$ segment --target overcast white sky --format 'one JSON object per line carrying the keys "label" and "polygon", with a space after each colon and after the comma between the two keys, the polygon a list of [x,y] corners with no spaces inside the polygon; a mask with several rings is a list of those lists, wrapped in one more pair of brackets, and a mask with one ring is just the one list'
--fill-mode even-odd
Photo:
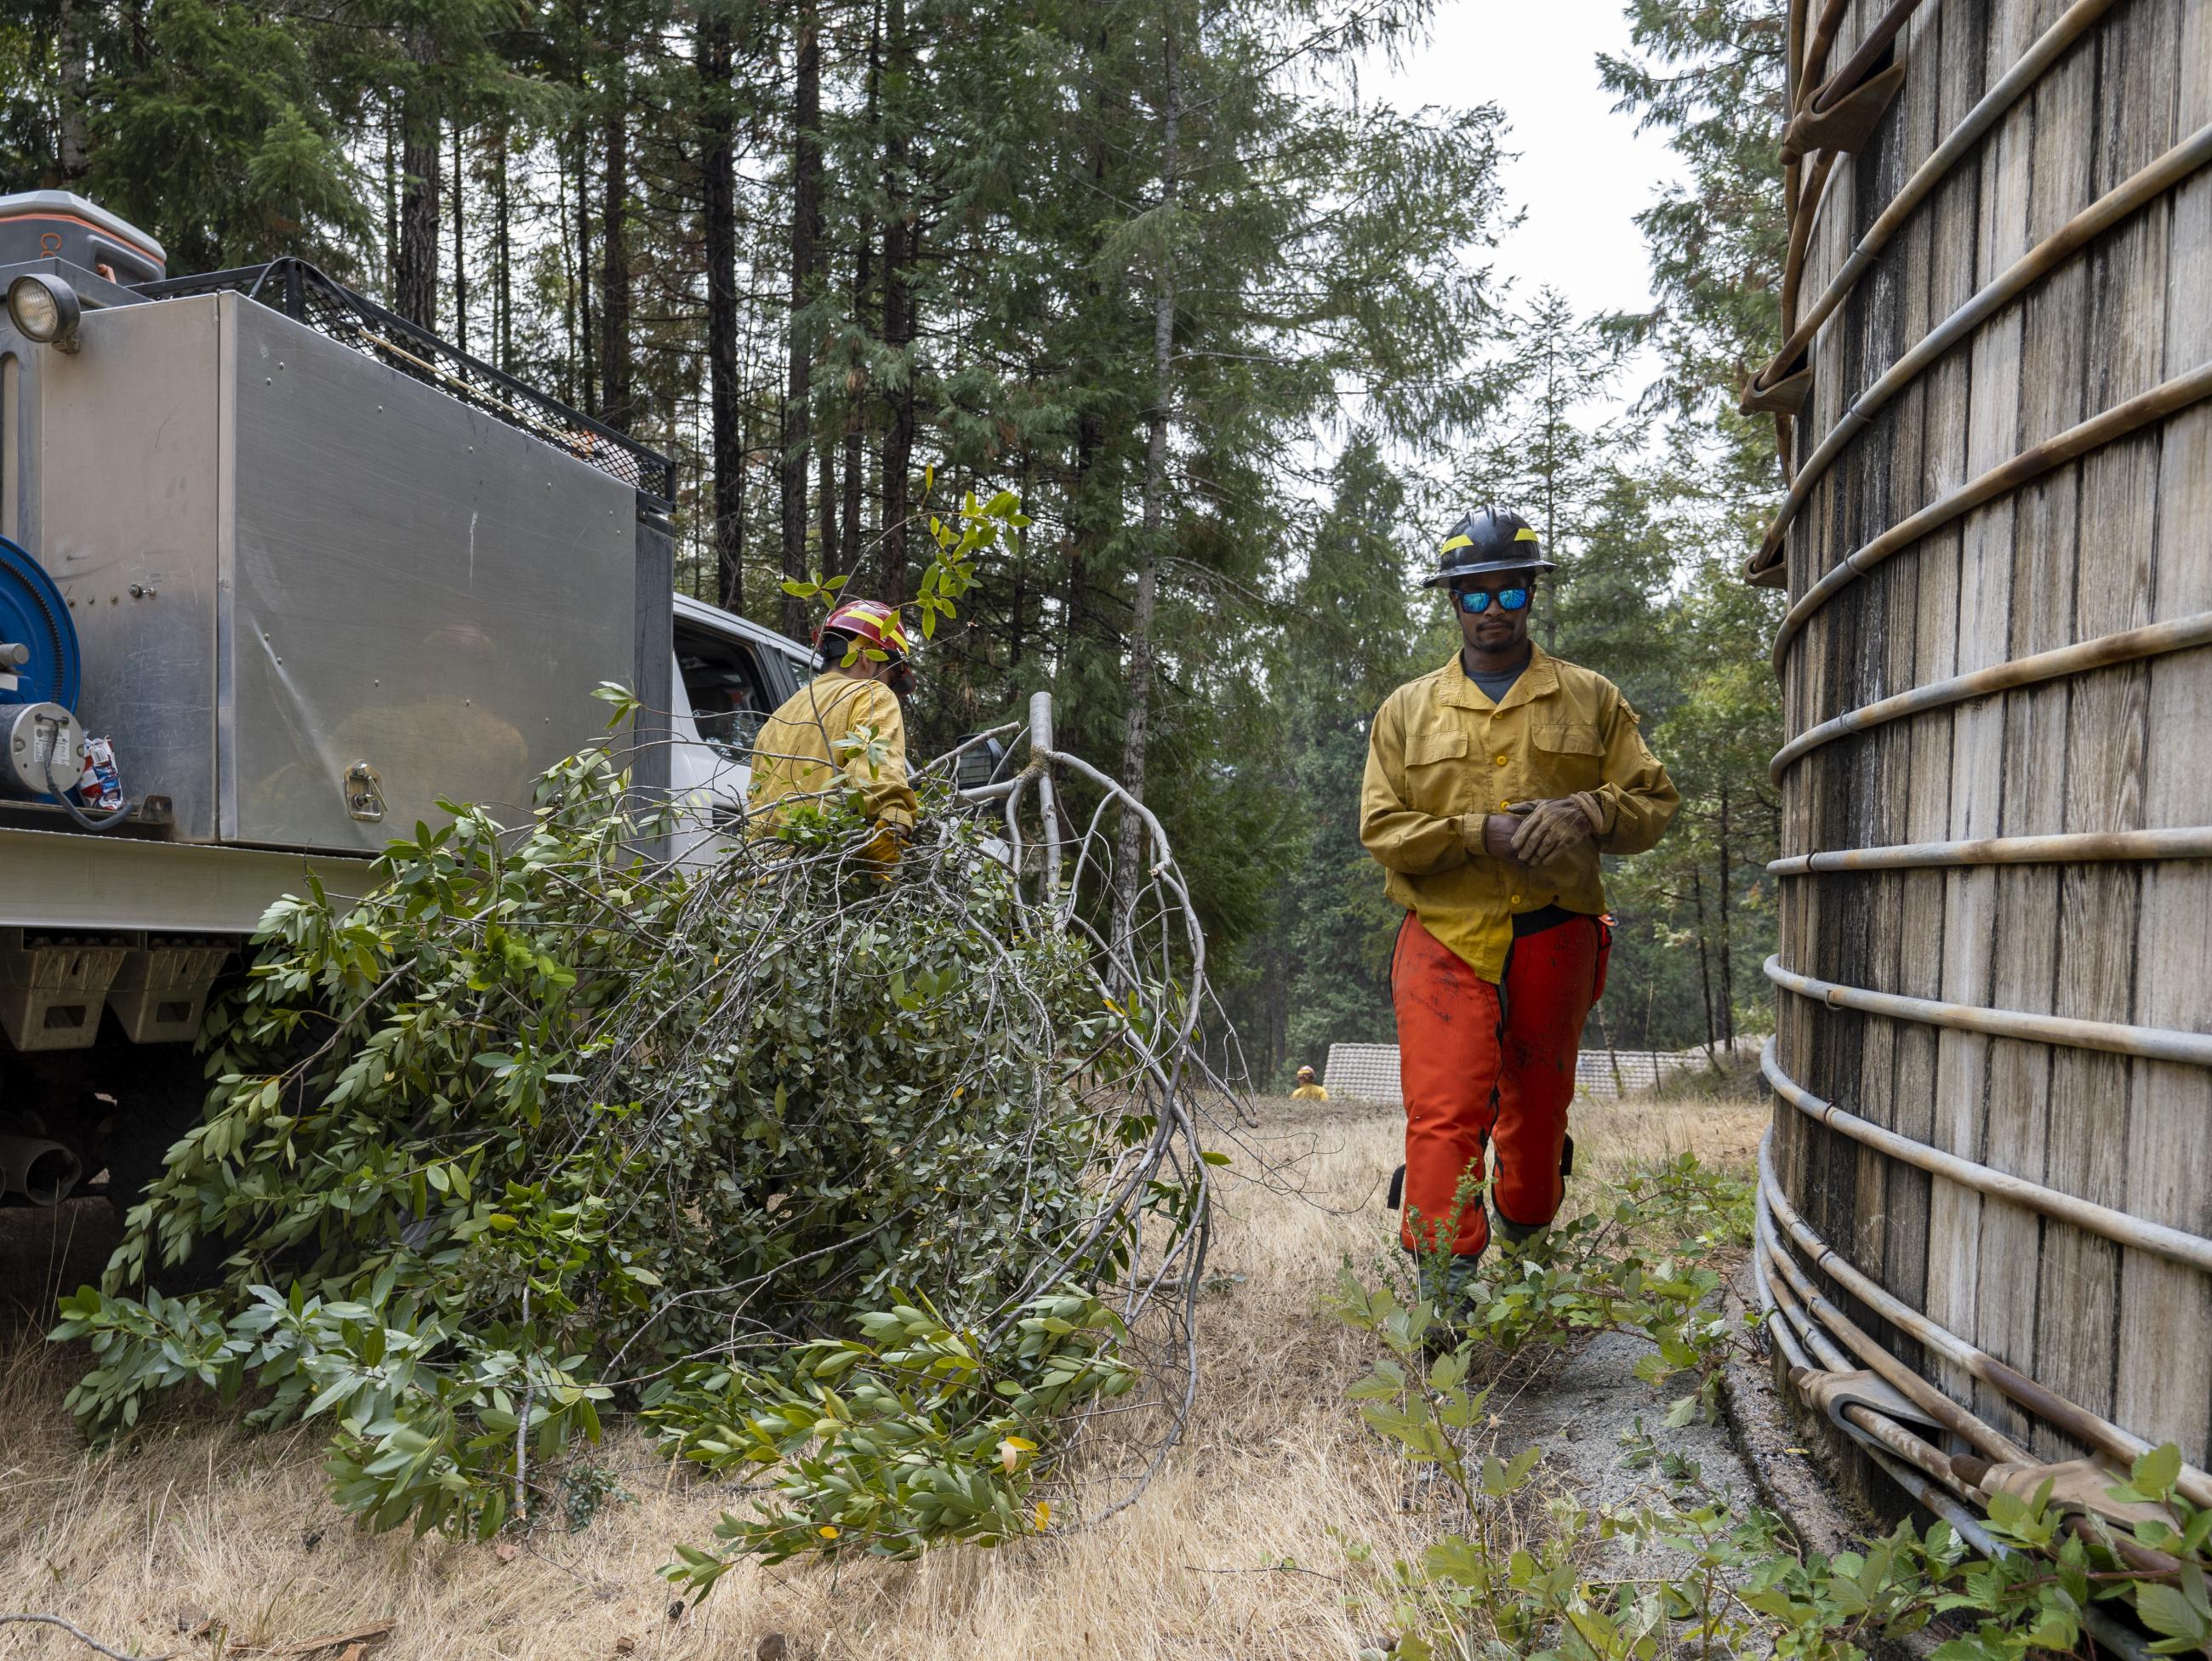
{"label": "overcast white sky", "polygon": [[1432,42],[1395,67],[1377,61],[1362,76],[1362,94],[1402,107],[1497,104],[1510,125],[1505,147],[1516,154],[1504,171],[1505,196],[1526,217],[1495,252],[1493,265],[1524,301],[1543,283],[1558,287],[1583,312],[1641,309],[1650,303],[1645,251],[1633,218],[1677,173],[1662,134],[1637,134],[1632,117],[1612,112],[1612,95],[1601,89],[1595,60],[1599,52],[1626,53],[1629,33],[1621,0],[1440,0]]}

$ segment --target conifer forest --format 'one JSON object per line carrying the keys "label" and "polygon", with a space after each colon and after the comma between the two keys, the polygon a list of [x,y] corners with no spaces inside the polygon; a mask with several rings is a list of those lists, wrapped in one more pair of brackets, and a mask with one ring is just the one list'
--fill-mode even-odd
{"label": "conifer forest", "polygon": [[1765,1019],[1777,806],[1765,770],[1780,726],[1762,650],[1775,598],[1733,575],[1779,492],[1771,424],[1735,413],[1735,386],[1772,349],[1784,239],[1778,166],[1783,44],[1780,0],[1634,0],[1632,51],[1589,65],[1683,179],[1641,216],[1656,307],[1596,318],[1494,274],[1519,212],[1501,177],[1516,135],[1498,106],[1395,108],[1376,98],[1371,66],[1428,49],[1423,0],[1043,0],[1022,6],[859,0],[19,0],[0,15],[0,174],[9,189],[70,188],[151,231],[181,274],[295,255],[497,367],[678,459],[678,588],[803,638],[814,620],[784,584],[849,574],[848,594],[905,599],[927,561],[929,508],[1012,490],[1030,521],[993,549],[929,648],[911,718],[922,755],[1054,691],[1069,747],[1113,763],[1176,839],[1255,1080],[1276,1083],[1335,1041],[1388,1041],[1390,908],[1355,833],[1366,723],[1385,693],[1452,650],[1452,623],[1417,579],[1462,508],[1492,499],[1524,513],[1562,569],[1540,600],[1538,639],[1619,682],[1686,797],[1668,840],[1607,879],[1621,928],[1599,1042],[1641,1050],[1698,1046]]}

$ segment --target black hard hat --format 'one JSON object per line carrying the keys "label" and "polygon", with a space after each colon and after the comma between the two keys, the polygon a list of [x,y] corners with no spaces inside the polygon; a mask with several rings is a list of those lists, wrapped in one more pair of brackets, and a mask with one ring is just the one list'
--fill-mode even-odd
{"label": "black hard hat", "polygon": [[1553,571],[1557,566],[1542,557],[1535,530],[1517,514],[1487,505],[1463,514],[1447,533],[1441,548],[1438,570],[1423,580],[1423,587],[1445,586],[1462,577],[1515,570]]}

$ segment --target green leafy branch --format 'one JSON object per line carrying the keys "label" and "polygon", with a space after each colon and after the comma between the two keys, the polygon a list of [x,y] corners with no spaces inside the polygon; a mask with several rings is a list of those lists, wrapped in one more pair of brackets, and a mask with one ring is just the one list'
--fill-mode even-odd
{"label": "green leafy branch", "polygon": [[[918,583],[911,605],[923,639],[933,639],[939,622],[958,618],[957,602],[975,586],[976,560],[1007,533],[1027,526],[1033,521],[1021,512],[1018,497],[1012,490],[1003,490],[980,503],[973,491],[966,492],[950,521],[936,513],[927,513],[923,520],[935,550]],[[797,599],[833,605],[850,581],[850,574],[826,575],[818,571],[808,578],[784,580],[781,591]],[[879,648],[864,646],[856,639],[839,666],[849,668],[864,659],[884,662],[889,655]],[[934,485],[934,466],[925,469],[920,506],[925,511]]]}

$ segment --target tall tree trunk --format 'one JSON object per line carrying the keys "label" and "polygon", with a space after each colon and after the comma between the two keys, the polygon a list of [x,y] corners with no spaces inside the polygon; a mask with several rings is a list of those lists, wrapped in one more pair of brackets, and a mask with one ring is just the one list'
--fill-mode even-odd
{"label": "tall tree trunk", "polygon": [[[781,462],[782,566],[787,580],[805,580],[806,574],[810,411],[813,342],[802,316],[813,296],[822,180],[819,20],[817,0],[801,0],[796,20],[793,155],[793,212],[790,244],[790,303],[787,369]],[[805,603],[786,594],[781,606],[784,633],[802,638],[808,626]]]}
{"label": "tall tree trunk", "polygon": [[1626,1093],[1625,1085],[1620,1063],[1619,1052],[1613,1041],[1601,1005],[1593,1007],[1592,1013],[1596,1016],[1601,1037],[1606,1046],[1610,1062],[1611,1075],[1614,1085],[1616,1100],[1624,1098]]}
{"label": "tall tree trunk", "polygon": [[603,256],[601,291],[603,419],[620,431],[631,431],[635,420],[630,336],[631,289],[627,242],[629,174],[627,82],[618,72],[611,77],[603,127],[605,171],[601,229]]}
{"label": "tall tree trunk", "polygon": [[[1138,801],[1144,800],[1154,652],[1153,633],[1164,526],[1167,439],[1173,398],[1172,349],[1177,294],[1172,215],[1178,201],[1182,88],[1177,44],[1171,22],[1164,35],[1166,90],[1163,115],[1162,204],[1170,212],[1155,285],[1153,326],[1153,397],[1150,415],[1143,496],[1143,529],[1137,590],[1130,630],[1127,716],[1121,782]],[[1116,909],[1124,925],[1133,909],[1140,879],[1141,822],[1127,810],[1120,818],[1115,877]]]}
{"label": "tall tree trunk", "polygon": [[462,127],[457,119],[453,130],[453,215],[455,311],[455,344],[465,353],[468,346],[468,286],[465,240],[465,160]]}
{"label": "tall tree trunk", "polygon": [[1693,904],[1696,921],[1700,984],[1705,1029],[1705,1048],[1709,1061],[1717,1068],[1715,1050],[1717,1037],[1713,990],[1710,964],[1710,953],[1701,874],[1693,864],[1692,870]]}
{"label": "tall tree trunk", "polygon": [[384,299],[396,313],[399,248],[398,130],[402,117],[389,97],[385,106],[383,186],[385,217],[384,259]]}
{"label": "tall tree trunk", "polygon": [[[1091,578],[1111,526],[1121,517],[1121,493],[1110,476],[1105,423],[1097,400],[1085,400],[1076,420],[1074,468],[1067,487],[1066,581],[1060,648],[1054,672],[1055,683],[1073,661],[1090,628],[1093,595]],[[1102,14],[1097,35],[1086,55],[1080,108],[1089,144],[1089,167],[1092,189],[1103,201],[1108,193],[1109,159],[1102,108],[1102,76],[1093,66],[1104,64],[1110,47],[1109,11]],[[1103,250],[1103,233],[1095,228],[1085,240],[1083,294],[1086,315],[1097,313],[1104,306],[1103,285],[1097,259]]]}
{"label": "tall tree trunk", "polygon": [[[907,120],[911,101],[904,99],[888,113],[884,151],[884,184],[887,213],[883,234],[884,341],[887,355],[896,354],[903,361],[888,395],[888,421],[883,458],[884,509],[877,587],[884,601],[896,605],[905,599],[908,587],[909,487],[915,429],[915,365],[913,350],[916,332],[912,268],[918,244],[916,210],[912,199]],[[908,33],[905,0],[885,0],[884,46],[886,67],[891,83],[906,92],[914,68],[912,44]]]}
{"label": "tall tree trunk", "polygon": [[[843,573],[857,572],[861,560],[865,412],[867,404],[867,377],[864,364],[857,362],[849,368],[843,460],[842,545],[837,565]],[[850,313],[854,330],[865,332],[866,307],[873,280],[873,222],[864,206],[857,214]],[[882,12],[880,2],[871,9],[864,124],[881,145],[880,108]]]}
{"label": "tall tree trunk", "polygon": [[439,248],[437,237],[441,186],[440,122],[428,91],[421,86],[421,68],[429,62],[433,46],[427,34],[418,30],[409,37],[408,52],[418,70],[403,100],[399,253],[394,286],[394,311],[426,331],[437,326]]}
{"label": "tall tree trunk", "polygon": [[1720,1026],[1724,1043],[1732,1052],[1735,1036],[1733,1016],[1730,856],[1730,806],[1728,786],[1723,781],[1719,792],[1719,822],[1718,891],[1720,995],[1719,1000]]}
{"label": "tall tree trunk", "polygon": [[88,46],[79,27],[80,19],[89,9],[82,0],[60,0],[54,45],[59,69],[58,156],[62,186],[74,190],[88,169],[87,87],[90,73]]}
{"label": "tall tree trunk", "polygon": [[712,534],[719,604],[731,611],[742,611],[745,458],[739,408],[734,144],[729,99],[732,72],[732,27],[727,13],[717,8],[702,20],[699,71],[706,85],[702,127],[702,211],[706,265],[713,503]]}
{"label": "tall tree trunk", "polygon": [[571,134],[574,161],[575,222],[575,260],[574,283],[578,310],[577,356],[580,367],[581,405],[586,413],[596,415],[599,410],[597,342],[591,271],[593,241],[586,144],[584,130],[579,125]]}
{"label": "tall tree trunk", "polygon": [[496,135],[495,198],[495,348],[497,366],[506,374],[514,374],[511,213],[508,152],[511,141],[511,128],[502,120]]}
{"label": "tall tree trunk", "polygon": [[579,316],[579,272],[571,273],[568,252],[577,243],[572,224],[565,155],[556,150],[556,179],[559,222],[556,250],[562,269],[562,316],[564,349],[560,356],[563,400],[576,408],[588,410],[587,394],[581,384],[582,353],[579,344],[583,332]]}
{"label": "tall tree trunk", "polygon": [[857,570],[861,562],[863,533],[864,458],[861,406],[856,402],[848,413],[844,447],[841,526],[842,545],[837,569],[848,574]]}
{"label": "tall tree trunk", "polygon": [[[1009,673],[1019,672],[1024,656],[1030,525],[1025,524],[1016,528],[1012,583],[1010,599]],[[1018,490],[1026,518],[1032,502],[1034,455],[1024,448]]]}
{"label": "tall tree trunk", "polygon": [[831,434],[823,434],[818,447],[818,484],[822,563],[825,575],[835,575],[839,569],[837,444]]}

